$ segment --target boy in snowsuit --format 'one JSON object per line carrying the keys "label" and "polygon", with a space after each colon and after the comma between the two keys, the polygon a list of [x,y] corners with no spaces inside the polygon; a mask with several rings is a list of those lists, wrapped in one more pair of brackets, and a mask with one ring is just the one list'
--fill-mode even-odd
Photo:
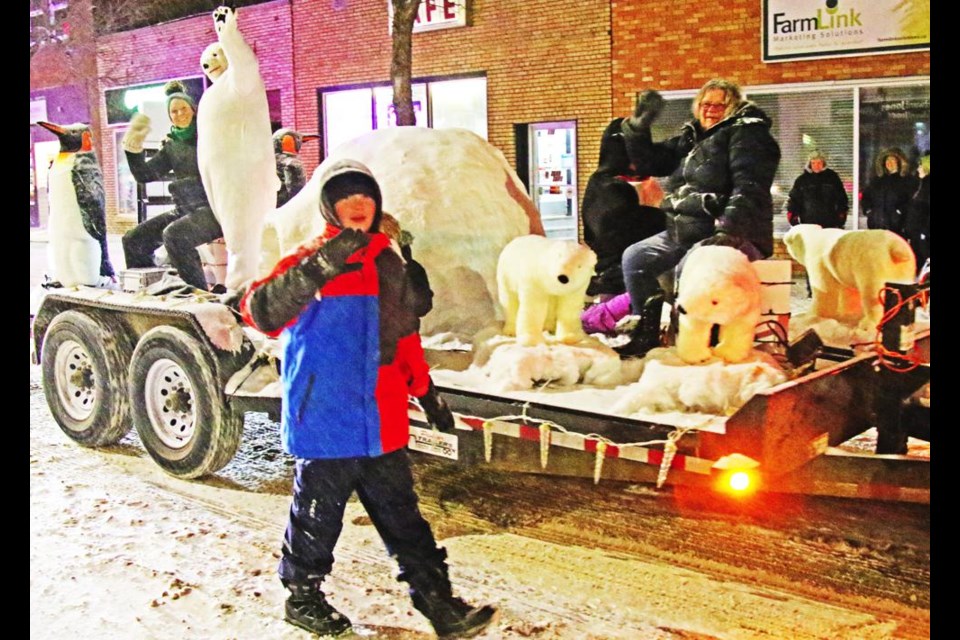
{"label": "boy in snowsuit", "polygon": [[326,223],[323,234],[280,261],[269,276],[252,284],[240,303],[244,320],[265,333],[282,338],[282,438],[284,450],[296,458],[293,498],[278,573],[290,595],[285,604],[286,621],[321,635],[339,635],[352,629],[350,620],[327,602],[320,583],[330,573],[347,501],[355,491],[391,555],[398,560],[399,580],[407,582],[414,607],[426,616],[441,639],[475,636],[493,622],[498,611],[492,606],[473,607],[451,593],[445,549],[438,547],[430,527],[419,511],[406,445],[409,437],[408,396],[417,397],[432,427],[452,431],[454,418],[430,379],[419,336],[417,310],[424,310],[423,289],[409,276],[405,264],[379,226],[383,215],[380,188],[368,168],[357,162],[343,161],[333,164],[321,179],[320,211]]}

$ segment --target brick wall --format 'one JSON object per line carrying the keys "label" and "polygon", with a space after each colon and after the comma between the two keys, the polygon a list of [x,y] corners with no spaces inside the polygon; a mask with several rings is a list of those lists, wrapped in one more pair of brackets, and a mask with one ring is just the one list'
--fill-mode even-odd
{"label": "brick wall", "polygon": [[[560,5],[550,0],[503,2],[493,0],[471,0],[471,26],[413,34],[413,77],[426,77],[478,72],[487,73],[488,139],[515,166],[513,124],[566,120],[577,120],[577,149],[580,198],[588,176],[596,169],[600,135],[610,118],[609,2],[605,0],[580,0]],[[388,26],[388,0],[352,0],[348,3],[331,0],[297,0],[294,4],[294,53],[297,88],[296,125],[313,131],[320,125],[316,89],[338,85],[390,81],[391,43]],[[309,174],[319,161],[320,147],[306,145],[302,154]]]}
{"label": "brick wall", "polygon": [[[98,41],[98,55],[100,87],[99,106],[102,122],[106,123],[106,106],[103,97],[105,89],[121,86],[164,81],[173,78],[202,75],[199,59],[204,49],[217,39],[210,13],[195,16],[104,37]],[[243,7],[238,10],[239,26],[246,40],[257,54],[261,73],[267,90],[280,89],[284,123],[294,120],[293,77],[290,42],[290,4],[288,0],[276,0],[255,6]],[[117,218],[115,147],[113,128],[104,126],[102,133],[103,140],[101,157],[107,200],[108,229],[112,233],[120,233],[132,227],[137,221]],[[168,128],[169,122],[151,123],[154,128]]]}
{"label": "brick wall", "polygon": [[649,88],[664,90],[697,89],[712,77],[727,77],[743,86],[930,75],[930,51],[909,53],[784,62],[769,64],[761,62],[761,38],[762,18],[761,3],[754,0],[729,0],[721,5],[709,5],[691,0],[677,0],[667,3],[639,3],[614,0],[612,4],[613,36],[612,67],[612,91],[614,112],[620,114],[630,113],[637,92]]}

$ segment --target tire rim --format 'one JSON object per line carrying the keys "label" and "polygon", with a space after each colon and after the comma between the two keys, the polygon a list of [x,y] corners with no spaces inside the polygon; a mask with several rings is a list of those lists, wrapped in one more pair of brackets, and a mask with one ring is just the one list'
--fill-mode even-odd
{"label": "tire rim", "polygon": [[183,369],[175,362],[169,359],[159,359],[150,366],[145,382],[145,404],[152,428],[164,445],[172,449],[181,449],[191,441],[195,432],[195,409],[194,396],[191,384]]}
{"label": "tire rim", "polygon": [[[96,382],[92,360],[86,349],[78,341],[66,340],[61,345],[56,354],[54,371],[56,388],[60,402],[69,417],[78,422],[83,422],[91,416],[97,401]],[[82,427],[73,430],[81,431]]]}

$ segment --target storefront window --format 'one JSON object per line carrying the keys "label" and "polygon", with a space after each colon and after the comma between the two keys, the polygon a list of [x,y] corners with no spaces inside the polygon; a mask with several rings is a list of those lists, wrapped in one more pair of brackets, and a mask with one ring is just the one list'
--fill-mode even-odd
{"label": "storefront window", "polygon": [[[772,132],[781,147],[781,159],[771,192],[773,198],[775,235],[780,236],[789,228],[785,207],[790,189],[798,176],[803,172],[810,154],[817,149],[826,156],[828,166],[838,174],[848,193],[850,209],[845,228],[866,228],[866,219],[859,210],[859,194],[872,176],[875,156],[884,148],[899,147],[911,163],[910,171],[915,171],[917,159],[930,145],[929,81],[924,78],[900,80],[884,85],[872,85],[864,81],[848,83],[844,86],[830,85],[783,85],[764,87],[743,87],[744,96],[758,105],[772,120]],[[667,104],[653,128],[654,141],[678,134],[682,124],[692,119],[691,105],[695,91],[664,93]]]}
{"label": "storefront window", "polygon": [[[486,139],[487,133],[486,77],[471,77],[413,82],[411,87],[416,126],[436,128],[458,127],[468,129]],[[393,105],[393,93],[391,85],[379,84],[360,88],[324,89],[320,91],[325,156],[340,144],[373,130],[397,125]]]}

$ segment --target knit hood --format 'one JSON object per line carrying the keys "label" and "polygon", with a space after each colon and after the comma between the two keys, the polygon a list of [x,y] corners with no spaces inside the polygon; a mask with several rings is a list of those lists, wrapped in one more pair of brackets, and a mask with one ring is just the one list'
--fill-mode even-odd
{"label": "knit hood", "polygon": [[338,229],[342,227],[334,208],[335,200],[331,199],[331,192],[340,188],[339,183],[350,177],[350,174],[358,174],[353,177],[361,181],[364,188],[355,192],[360,193],[366,193],[372,197],[376,204],[376,209],[369,233],[378,232],[382,215],[382,197],[379,186],[370,169],[360,162],[349,160],[341,160],[334,163],[324,171],[320,179],[320,212],[326,223]]}

